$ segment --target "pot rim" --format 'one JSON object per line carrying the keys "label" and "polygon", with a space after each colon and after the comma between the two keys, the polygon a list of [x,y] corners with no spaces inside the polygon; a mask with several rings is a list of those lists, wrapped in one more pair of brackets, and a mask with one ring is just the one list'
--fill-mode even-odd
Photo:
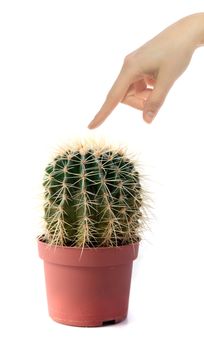
{"label": "pot rim", "polygon": [[118,248],[116,249],[122,248],[128,246],[133,246],[138,244],[141,242],[136,242],[122,245],[116,246],[110,246],[106,247],[102,246],[84,247],[70,246],[54,245],[44,242],[38,237],[36,238],[37,242],[40,242],[40,244],[45,245],[48,247],[53,248],[59,249],[58,248],[64,249],[68,249],[83,250],[97,250],[101,249],[103,250],[108,249],[106,250],[113,249]]}
{"label": "pot rim", "polygon": [[72,247],[52,245],[41,241],[38,237],[37,239],[38,249],[39,255],[45,262],[63,265],[78,266],[109,266],[125,264],[131,262],[137,258],[138,254],[139,246],[139,242],[127,244],[127,245],[107,247]]}

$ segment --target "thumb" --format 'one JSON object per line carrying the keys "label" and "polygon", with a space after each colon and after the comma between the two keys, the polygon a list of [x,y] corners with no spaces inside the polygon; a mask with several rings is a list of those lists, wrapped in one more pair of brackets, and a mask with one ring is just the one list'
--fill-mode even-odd
{"label": "thumb", "polygon": [[147,123],[151,123],[153,119],[154,119],[162,105],[169,91],[173,84],[172,76],[171,78],[170,75],[165,72],[159,72],[155,86],[148,98],[145,102],[143,110],[143,118]]}

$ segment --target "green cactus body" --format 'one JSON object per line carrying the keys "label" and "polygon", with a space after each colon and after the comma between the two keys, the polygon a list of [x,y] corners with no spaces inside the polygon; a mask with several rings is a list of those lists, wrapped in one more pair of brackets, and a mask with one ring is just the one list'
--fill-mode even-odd
{"label": "green cactus body", "polygon": [[91,145],[84,143],[80,143],[74,147],[65,149],[50,162],[45,171],[45,175],[43,184],[44,188],[44,218],[46,225],[46,229],[41,238],[51,244],[58,245],[84,247],[113,246],[123,245],[135,242],[140,240],[140,234],[141,222],[143,218],[142,210],[143,206],[143,192],[140,183],[139,173],[136,169],[135,162],[128,157],[120,148],[116,149],[110,146],[103,146],[95,144]]}

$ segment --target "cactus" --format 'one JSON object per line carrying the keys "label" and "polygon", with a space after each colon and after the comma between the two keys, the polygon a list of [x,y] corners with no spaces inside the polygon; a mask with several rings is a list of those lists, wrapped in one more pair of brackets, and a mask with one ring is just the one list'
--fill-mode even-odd
{"label": "cactus", "polygon": [[90,143],[87,140],[78,142],[60,151],[48,165],[45,170],[45,174],[43,182],[44,192],[44,214],[45,230],[40,239],[48,243],[54,245],[72,246],[81,247],[118,246],[140,241],[141,237],[141,229],[144,217],[143,213],[144,193],[140,183],[140,177],[137,169],[135,160],[130,159],[123,148],[110,146],[95,142]]}

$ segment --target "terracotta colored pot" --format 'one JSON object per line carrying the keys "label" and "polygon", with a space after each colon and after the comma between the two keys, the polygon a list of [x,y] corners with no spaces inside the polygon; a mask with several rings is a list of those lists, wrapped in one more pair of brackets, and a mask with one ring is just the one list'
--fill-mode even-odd
{"label": "terracotta colored pot", "polygon": [[44,261],[44,265],[49,315],[56,321],[64,324],[76,326],[98,326],[120,322],[125,319],[127,315],[132,268],[133,260],[137,258],[138,253],[139,243],[117,247],[103,248],[82,248],[71,247],[51,246],[38,240],[38,245],[39,255]]}

